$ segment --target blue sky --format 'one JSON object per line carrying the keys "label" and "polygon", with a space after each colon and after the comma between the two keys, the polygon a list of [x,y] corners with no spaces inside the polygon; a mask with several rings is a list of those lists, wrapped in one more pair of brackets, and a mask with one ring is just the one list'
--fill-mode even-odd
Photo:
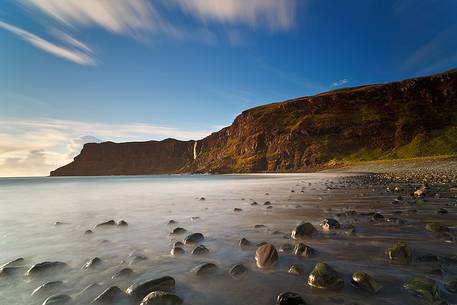
{"label": "blue sky", "polygon": [[457,0],[337,0],[333,1],[303,0],[64,0],[2,0],[0,7],[0,176],[23,175],[46,175],[50,169],[68,162],[87,141],[106,140],[123,141],[167,138],[196,139],[231,123],[235,116],[245,109],[270,102],[310,95],[340,87],[392,81],[433,73],[457,67]]}

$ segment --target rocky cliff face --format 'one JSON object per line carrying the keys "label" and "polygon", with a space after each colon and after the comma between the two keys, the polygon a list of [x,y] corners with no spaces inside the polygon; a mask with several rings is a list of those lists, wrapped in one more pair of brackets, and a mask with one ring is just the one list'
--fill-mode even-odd
{"label": "rocky cliff face", "polygon": [[[380,85],[373,85],[337,90],[321,94],[258,107],[245,111],[236,118],[232,125],[201,140],[184,142],[170,139],[159,142],[87,144],[73,162],[52,172],[51,175],[101,175],[183,173],[193,172],[197,173],[264,172],[287,172],[308,171],[323,167],[329,167],[340,161],[390,159],[451,154],[457,153],[457,70],[441,74]],[[197,156],[194,160],[194,148]]]}

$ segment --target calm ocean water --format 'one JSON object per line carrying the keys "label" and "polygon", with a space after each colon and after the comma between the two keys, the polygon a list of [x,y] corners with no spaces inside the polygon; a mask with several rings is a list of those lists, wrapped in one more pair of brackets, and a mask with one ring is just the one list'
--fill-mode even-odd
{"label": "calm ocean water", "polygon": [[[14,274],[0,279],[0,305],[42,305],[45,296],[31,296],[32,291],[43,283],[59,280],[64,282],[54,293],[71,295],[75,305],[88,305],[97,295],[110,286],[117,286],[123,289],[138,281],[169,275],[176,279],[176,293],[185,300],[185,304],[250,304],[274,304],[277,294],[286,291],[294,291],[303,295],[310,304],[402,304],[416,304],[416,299],[401,289],[401,283],[411,275],[431,273],[432,266],[421,264],[404,267],[391,265],[386,258],[385,249],[400,239],[409,241],[418,251],[438,250],[449,256],[455,249],[454,245],[443,245],[435,238],[425,235],[419,213],[415,217],[418,223],[401,227],[357,222],[357,235],[323,235],[308,242],[319,254],[304,260],[291,255],[281,255],[279,265],[274,270],[263,271],[256,268],[254,259],[255,247],[243,251],[238,245],[239,238],[246,237],[255,244],[266,241],[278,247],[285,243],[294,243],[287,238],[295,225],[303,220],[312,221],[318,228],[319,221],[347,208],[392,214],[391,202],[395,195],[379,191],[374,192],[371,187],[364,189],[347,188],[335,174],[314,174],[264,175],[184,176],[22,178],[0,178],[0,265],[20,256],[24,258],[23,267]],[[327,261],[343,274],[346,284],[344,291],[335,292],[314,290],[306,285],[306,277],[317,261]],[[190,232],[202,232],[205,236],[203,243],[211,252],[205,258],[189,255],[193,247],[185,246],[186,255],[178,257],[171,256],[170,251],[174,242],[181,240],[186,236],[173,236],[168,233],[178,225]],[[384,284],[382,292],[372,298],[354,290],[349,284],[351,274],[356,271],[368,271]],[[62,261],[70,266],[65,272],[55,272],[42,277],[30,279],[23,275],[31,265],[44,261]],[[189,271],[201,262],[214,262],[219,268],[219,272],[208,279],[198,279]],[[243,280],[234,280],[228,276],[227,269],[241,262],[250,270]],[[128,227],[112,227],[104,229],[94,229],[95,225],[112,219],[128,221]],[[102,266],[95,271],[80,269],[85,262],[95,256],[103,260]],[[111,279],[113,274],[126,266],[134,270],[134,276],[124,279]],[[286,272],[291,264],[299,264],[306,273],[302,276],[292,276]],[[99,285],[84,294],[78,294],[86,287],[93,284]],[[170,219],[177,220],[177,225],[167,224]],[[88,229],[95,231],[90,235],[83,234]],[[253,228],[257,224],[264,224],[265,228]],[[270,200],[272,208],[262,204]],[[57,226],[53,225],[58,221],[66,224]],[[241,208],[242,212],[234,212],[234,208]],[[254,201],[258,202],[257,206],[250,205]]]}

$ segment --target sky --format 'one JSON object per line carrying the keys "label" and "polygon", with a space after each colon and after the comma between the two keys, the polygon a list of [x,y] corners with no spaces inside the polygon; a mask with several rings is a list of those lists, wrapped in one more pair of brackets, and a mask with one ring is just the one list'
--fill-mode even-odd
{"label": "sky", "polygon": [[386,82],[435,73],[457,67],[457,1],[451,0],[142,0],[0,0],[0,176],[44,176],[54,169],[71,161],[87,142],[160,140],[170,137],[180,139],[199,139],[230,124],[237,115],[248,108],[344,87]]}

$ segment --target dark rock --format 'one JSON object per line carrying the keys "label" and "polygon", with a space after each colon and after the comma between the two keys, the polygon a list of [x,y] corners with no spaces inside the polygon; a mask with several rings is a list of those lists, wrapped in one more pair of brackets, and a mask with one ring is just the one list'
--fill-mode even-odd
{"label": "dark rock", "polygon": [[93,233],[93,231],[89,229],[90,230],[87,230],[83,233],[86,235],[94,234]]}
{"label": "dark rock", "polygon": [[288,243],[286,243],[284,244],[279,247],[279,252],[286,253],[284,254],[289,254],[293,252],[294,248],[294,246]]}
{"label": "dark rock", "polygon": [[95,269],[103,264],[103,262],[100,258],[96,257],[86,262],[82,267],[82,269],[87,270]]}
{"label": "dark rock", "polygon": [[385,220],[385,218],[382,214],[378,213],[376,213],[371,217],[372,221],[377,222],[381,222]]}
{"label": "dark rock", "polygon": [[331,267],[325,263],[321,262],[316,264],[316,265],[309,275],[308,278],[308,283],[311,287],[323,289],[327,289],[334,290],[343,288],[344,284],[343,278]]}
{"label": "dark rock", "polygon": [[270,201],[266,201],[266,203],[265,201],[263,205],[271,205],[271,202]]}
{"label": "dark rock", "polygon": [[284,292],[286,293],[281,293],[277,298],[276,305],[307,305],[307,304],[299,294],[291,292]]}
{"label": "dark rock", "polygon": [[303,257],[308,257],[313,256],[316,252],[314,249],[305,244],[300,242],[301,243],[296,244],[294,249],[292,254]]}
{"label": "dark rock", "polygon": [[126,296],[124,293],[119,287],[115,286],[111,286],[104,291],[93,300],[91,304],[109,305],[118,303],[126,300]]}
{"label": "dark rock", "polygon": [[304,273],[301,267],[297,265],[291,265],[288,271],[288,273],[293,275],[300,276],[304,274]]}
{"label": "dark rock", "polygon": [[230,268],[229,273],[230,276],[235,279],[238,279],[242,277],[246,274],[248,270],[245,266],[241,264],[238,264]]}
{"label": "dark rock", "polygon": [[204,238],[203,234],[199,233],[195,233],[188,235],[184,240],[184,244],[192,244],[200,242],[204,240]]}
{"label": "dark rock", "polygon": [[424,277],[413,277],[402,286],[408,291],[413,294],[422,298],[431,303],[433,303],[440,300],[439,291],[437,286],[434,280]]}
{"label": "dark rock", "polygon": [[169,220],[168,223],[170,225],[175,224],[178,222],[174,220]]}
{"label": "dark rock", "polygon": [[143,298],[145,299],[141,301],[140,305],[180,305],[183,303],[182,299],[177,296],[174,294],[169,292],[159,291],[156,291],[152,292]]}
{"label": "dark rock", "polygon": [[128,268],[124,268],[114,274],[112,277],[112,279],[122,278],[124,277],[128,277],[134,274],[134,271],[132,269]]}
{"label": "dark rock", "polygon": [[412,259],[412,252],[411,250],[405,242],[399,242],[392,247],[393,248],[388,249],[387,253],[390,260],[395,262],[404,263],[410,263]]}
{"label": "dark rock", "polygon": [[61,288],[63,286],[63,282],[61,281],[52,281],[41,285],[34,290],[31,295],[34,296],[43,297],[47,297],[50,295],[55,293],[57,289]]}
{"label": "dark rock", "polygon": [[174,228],[171,233],[171,234],[175,235],[179,234],[183,234],[183,233],[187,232],[187,230],[183,228],[179,227],[175,228]]}
{"label": "dark rock", "polygon": [[6,267],[22,267],[24,264],[25,260],[22,258],[18,258],[13,260],[12,260],[0,266],[0,269]]}
{"label": "dark rock", "polygon": [[449,230],[449,228],[438,223],[427,223],[425,227],[426,230],[430,232],[448,232]]}
{"label": "dark rock", "polygon": [[176,247],[180,247],[184,246],[184,243],[180,241],[176,241],[173,246]]}
{"label": "dark rock", "polygon": [[316,229],[311,223],[307,222],[303,222],[297,226],[292,232],[291,237],[295,239],[302,239],[311,237],[318,232],[317,231]]}
{"label": "dark rock", "polygon": [[440,208],[437,212],[439,214],[448,214],[448,210],[444,208]]}
{"label": "dark rock", "polygon": [[144,281],[140,283],[134,284],[127,288],[126,293],[134,299],[138,301],[144,298],[145,296],[154,291],[160,291],[173,292],[175,288],[175,281],[171,276],[167,276],[157,279]]}
{"label": "dark rock", "polygon": [[117,225],[120,226],[125,227],[123,226],[128,226],[128,223],[124,220],[120,220],[122,221],[119,221]]}
{"label": "dark rock", "polygon": [[234,208],[234,212],[240,212],[243,210],[240,208]]}
{"label": "dark rock", "polygon": [[251,244],[251,242],[245,238],[241,238],[239,241],[239,245],[241,248],[245,248],[250,246]]}
{"label": "dark rock", "polygon": [[171,255],[176,256],[184,255],[185,254],[185,250],[183,248],[179,247],[173,247],[171,251],[170,252]]}
{"label": "dark rock", "polygon": [[352,276],[351,283],[353,287],[361,289],[368,292],[372,294],[376,294],[382,287],[375,279],[368,274],[364,272],[355,272]]}
{"label": "dark rock", "polygon": [[191,272],[198,276],[204,276],[216,273],[218,269],[218,268],[215,264],[211,263],[203,263],[195,267],[191,270]]}
{"label": "dark rock", "polygon": [[270,244],[266,244],[261,246],[257,248],[255,257],[256,263],[256,265],[260,268],[270,268],[276,265],[278,261],[278,253],[274,246]]}
{"label": "dark rock", "polygon": [[198,246],[192,250],[191,254],[194,255],[198,256],[202,255],[206,255],[210,252],[209,251],[204,245],[200,245]]}
{"label": "dark rock", "polygon": [[116,226],[116,222],[114,220],[110,220],[102,223],[97,224],[96,227],[97,228],[103,227]]}
{"label": "dark rock", "polygon": [[34,265],[26,272],[26,276],[32,276],[52,271],[58,271],[64,269],[68,266],[66,263],[62,262],[55,261],[51,262],[45,261],[47,262],[38,263]]}
{"label": "dark rock", "polygon": [[262,224],[261,224],[254,225],[254,228],[266,228],[266,226]]}

